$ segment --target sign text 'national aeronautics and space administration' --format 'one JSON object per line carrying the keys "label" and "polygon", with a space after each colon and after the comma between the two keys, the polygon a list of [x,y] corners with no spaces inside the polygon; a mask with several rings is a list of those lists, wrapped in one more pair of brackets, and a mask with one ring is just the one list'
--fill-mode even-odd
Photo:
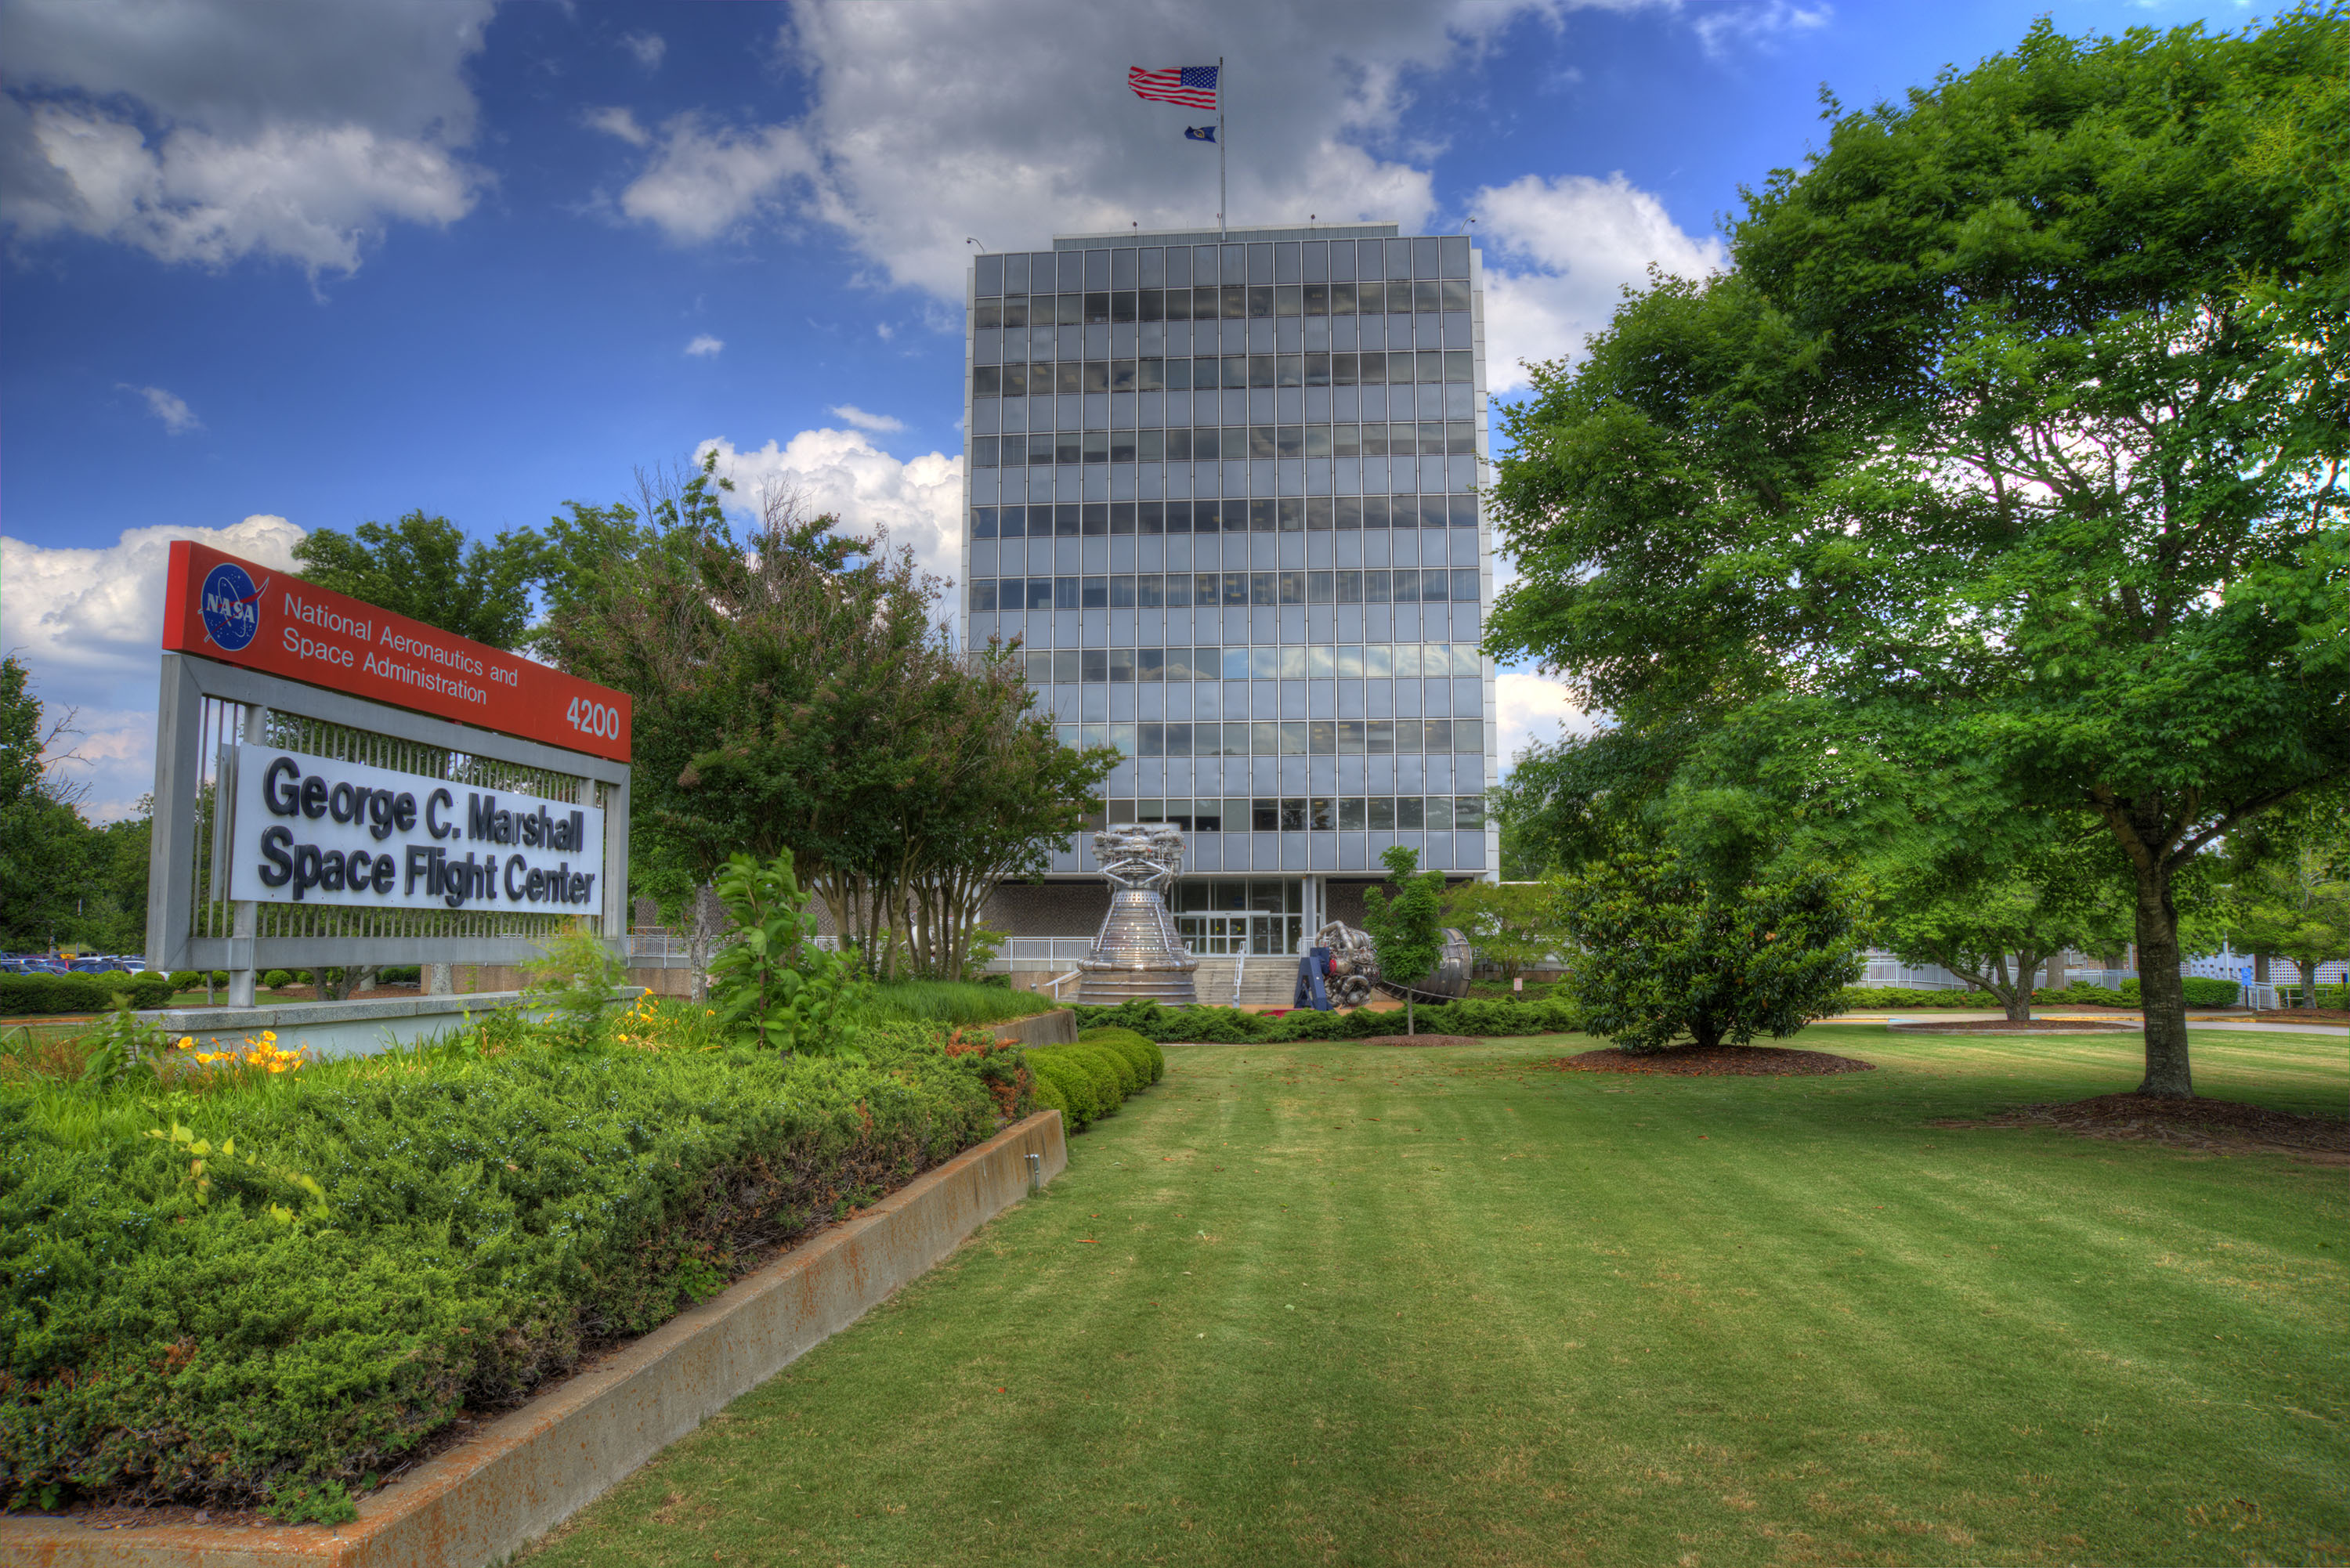
{"label": "sign text 'national aeronautics and space administration'", "polygon": [[603,811],[244,742],[239,745],[230,897],[268,903],[311,903],[389,909],[508,908],[526,912],[595,915],[600,911],[605,826]]}
{"label": "sign text 'national aeronautics and space administration'", "polygon": [[630,758],[631,702],[627,694],[191,541],[171,544],[162,642],[165,651],[184,653],[309,683],[365,699],[619,762]]}

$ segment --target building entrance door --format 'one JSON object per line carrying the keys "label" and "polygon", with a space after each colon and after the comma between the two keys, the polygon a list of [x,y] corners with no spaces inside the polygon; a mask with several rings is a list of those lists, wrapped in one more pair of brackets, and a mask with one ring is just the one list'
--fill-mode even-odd
{"label": "building entrance door", "polygon": [[1275,956],[1295,955],[1305,936],[1303,914],[1230,913],[1180,914],[1174,918],[1188,951],[1198,956]]}

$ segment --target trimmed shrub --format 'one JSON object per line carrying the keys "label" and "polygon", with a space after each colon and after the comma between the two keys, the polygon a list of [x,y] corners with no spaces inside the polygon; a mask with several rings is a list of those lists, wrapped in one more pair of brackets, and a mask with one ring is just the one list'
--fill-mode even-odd
{"label": "trimmed shrub", "polygon": [[203,990],[206,982],[205,976],[199,971],[172,971],[170,977],[172,989],[175,992]]}
{"label": "trimmed shrub", "polygon": [[1070,1131],[1076,1130],[1075,1119],[1066,1098],[1056,1085],[1041,1073],[1034,1071],[1032,1064],[1032,1102],[1035,1108],[1058,1110],[1062,1113]]}
{"label": "trimmed shrub", "polygon": [[80,1499],[244,1507],[330,1494],[395,1468],[465,1408],[497,1409],[576,1365],[582,1343],[649,1331],[791,1241],[994,1133],[998,1109],[973,1061],[948,1058],[934,1031],[873,1031],[857,1040],[867,1059],[624,1049],[587,1056],[523,1047],[492,1056],[430,1053],[416,1072],[273,1080],[268,1095],[223,1087],[143,1138],[57,1130],[28,1098],[0,1096],[0,1310],[12,1341],[0,1394],[0,1507],[50,1506]]}
{"label": "trimmed shrub", "polygon": [[1129,1093],[1136,1092],[1140,1085],[1131,1065],[1115,1053],[1098,1046],[1074,1044],[1056,1048],[1085,1067],[1094,1077],[1101,1098],[1104,1116],[1114,1113]]}
{"label": "trimmed shrub", "polygon": [[104,973],[31,974],[0,974],[0,1015],[23,1016],[59,1013],[94,1013],[111,1010],[116,995],[127,996],[134,1009],[155,1009],[168,1004],[173,987],[172,975],[152,971],[137,974],[111,971]]}
{"label": "trimmed shrub", "polygon": [[1080,1033],[1078,1044],[1105,1047],[1123,1056],[1140,1075],[1140,1087],[1146,1087],[1163,1077],[1165,1058],[1157,1044],[1133,1031],[1117,1028],[1096,1028]]}
{"label": "trimmed shrub", "polygon": [[1069,1120],[1069,1132],[1082,1131],[1102,1114],[1100,1100],[1092,1075],[1076,1062],[1064,1059],[1054,1049],[1030,1050],[1025,1054],[1033,1076],[1039,1085],[1050,1085],[1062,1100],[1061,1107]]}
{"label": "trimmed shrub", "polygon": [[378,983],[387,985],[400,983],[421,983],[421,965],[386,966],[379,973]]}
{"label": "trimmed shrub", "polygon": [[286,971],[281,969],[267,971],[259,978],[259,986],[264,989],[276,990],[294,984],[294,977]]}

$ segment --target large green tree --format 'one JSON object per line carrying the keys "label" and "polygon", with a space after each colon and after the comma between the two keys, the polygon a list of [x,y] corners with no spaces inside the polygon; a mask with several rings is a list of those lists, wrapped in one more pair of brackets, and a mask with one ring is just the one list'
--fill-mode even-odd
{"label": "large green tree", "polygon": [[325,527],[310,533],[294,547],[294,560],[304,576],[320,586],[488,645],[508,650],[521,645],[530,626],[533,586],[550,574],[559,575],[567,564],[550,555],[541,535],[530,529],[502,531],[493,541],[469,540],[452,522],[418,509],[390,524],[361,522],[350,534]]}
{"label": "large green tree", "polygon": [[2258,830],[2240,836],[2230,844],[2231,917],[2227,935],[2238,951],[2292,959],[2302,976],[2302,1005],[2317,1006],[2316,971],[2319,965],[2350,958],[2350,799],[2337,792]]}
{"label": "large green tree", "polygon": [[724,482],[710,462],[638,512],[578,508],[556,528],[595,534],[614,552],[553,601],[540,646],[567,668],[635,696],[634,743],[645,840],[671,893],[707,884],[737,851],[765,860],[789,850],[799,877],[878,972],[961,973],[983,904],[1005,877],[1038,872],[1076,830],[1116,753],[1060,748],[1014,660],[1001,651],[969,657],[955,650],[937,618],[940,585],[884,539],[844,533],[836,516],[806,516],[779,498],[745,535],[733,529],[723,506]]}
{"label": "large green tree", "polygon": [[1752,192],[1731,232],[1731,271],[1708,281],[1661,279],[1628,302],[1581,363],[1540,368],[1534,399],[1505,420],[1519,455],[1504,462],[1497,499],[1523,576],[1497,607],[1492,650],[1540,657],[1638,741],[1656,742],[1785,692],[1809,699],[1921,778],[1970,779],[1988,802],[2099,825],[2126,870],[2147,1014],[2144,1093],[2189,1096],[2177,883],[2215,842],[2298,794],[2350,774],[2350,546],[2345,545],[2344,253],[2338,219],[2343,164],[2314,165],[2345,67],[2343,16],[2304,10],[2226,38],[2190,28],[2070,40],[2040,24],[2015,50],[1835,122],[1822,151]]}

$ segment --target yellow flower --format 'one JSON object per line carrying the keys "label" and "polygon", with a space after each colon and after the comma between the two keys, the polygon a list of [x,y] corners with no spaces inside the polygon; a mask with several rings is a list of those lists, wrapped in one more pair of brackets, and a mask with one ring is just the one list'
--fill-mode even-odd
{"label": "yellow flower", "polygon": [[183,1036],[177,1044],[177,1049],[183,1051],[189,1051],[192,1050],[194,1044],[192,1036]]}

